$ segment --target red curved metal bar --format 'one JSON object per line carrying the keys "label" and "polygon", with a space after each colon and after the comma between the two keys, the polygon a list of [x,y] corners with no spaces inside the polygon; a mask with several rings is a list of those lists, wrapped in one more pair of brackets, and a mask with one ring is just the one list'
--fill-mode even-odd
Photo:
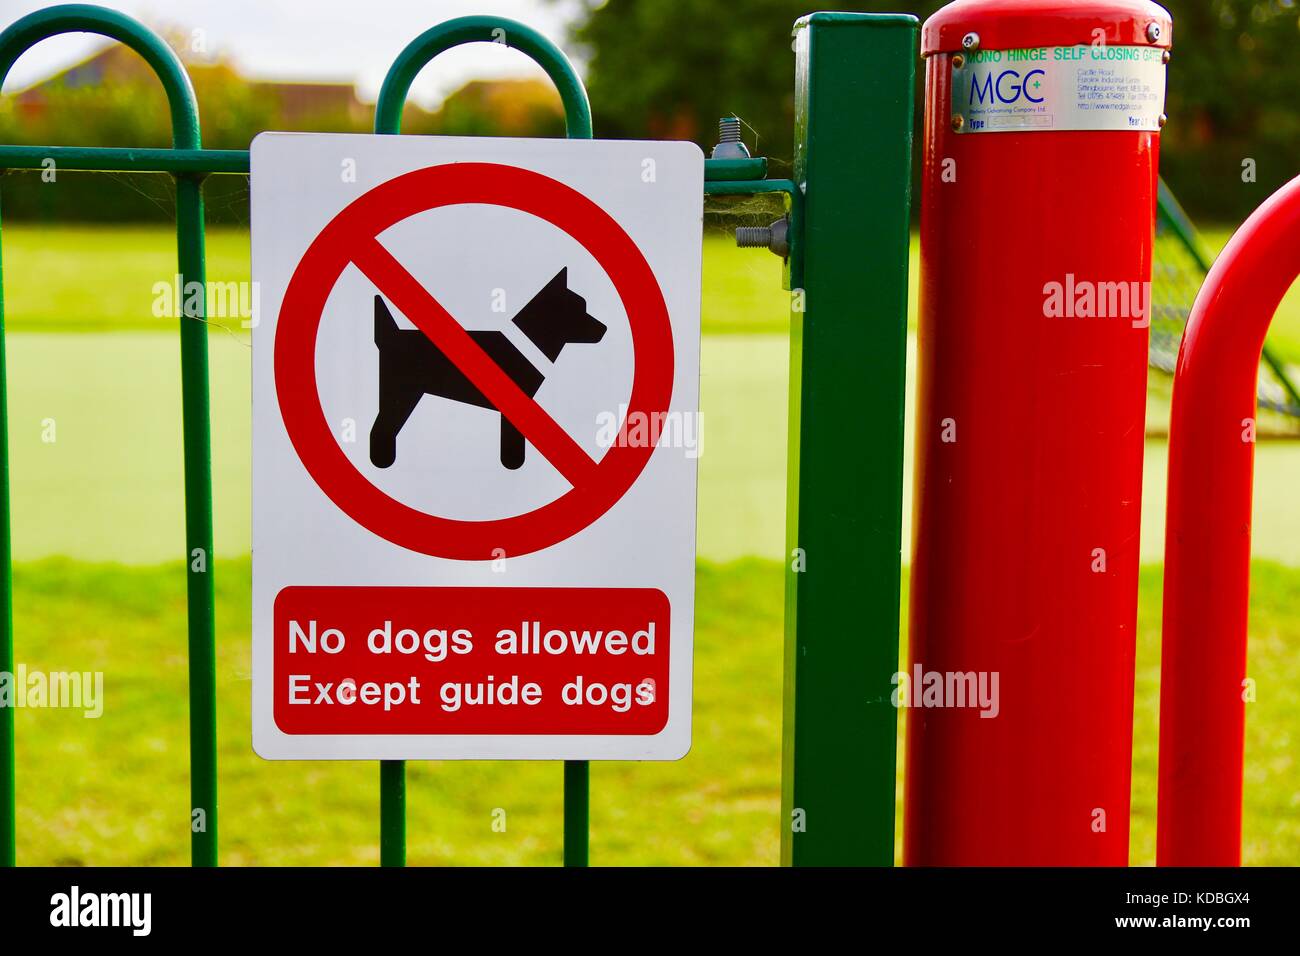
{"label": "red curved metal bar", "polygon": [[1180,350],[1174,383],[1169,453],[1160,727],[1157,863],[1161,865],[1240,865],[1249,579],[1256,380],[1266,332],[1279,303],[1300,272],[1300,176],[1271,196],[1238,230],[1212,267],[1192,309]]}

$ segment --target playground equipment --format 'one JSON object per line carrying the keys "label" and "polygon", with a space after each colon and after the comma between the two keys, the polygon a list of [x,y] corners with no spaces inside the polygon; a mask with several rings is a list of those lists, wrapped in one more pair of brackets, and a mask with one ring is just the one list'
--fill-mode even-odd
{"label": "playground equipment", "polygon": [[[1132,113],[1108,128],[1076,108],[1075,89],[1058,88],[1057,60],[1086,56],[1094,75],[1079,80],[1081,92],[1128,50],[1161,78],[1173,27],[1164,9],[1142,0],[1054,3],[958,0],[928,19],[921,34],[926,73],[921,226],[921,300],[909,674],[976,675],[1001,691],[995,718],[954,700],[912,709],[907,722],[904,853],[907,864],[1123,864],[1127,863],[1139,533],[1149,314],[1141,292],[1151,275],[1160,121],[1132,125]],[[1027,121],[1017,111],[1027,102],[1050,110]],[[985,102],[996,105],[987,121],[976,108]],[[1009,124],[1005,130],[981,129],[980,122]]]}
{"label": "playground equipment", "polygon": [[1220,255],[1198,295],[1179,351],[1170,432],[1162,657],[1157,854],[1159,865],[1240,865],[1241,835],[1245,702],[1249,695],[1246,663],[1257,373],[1267,330],[1281,300],[1300,273],[1300,177],[1276,192],[1243,224]]}

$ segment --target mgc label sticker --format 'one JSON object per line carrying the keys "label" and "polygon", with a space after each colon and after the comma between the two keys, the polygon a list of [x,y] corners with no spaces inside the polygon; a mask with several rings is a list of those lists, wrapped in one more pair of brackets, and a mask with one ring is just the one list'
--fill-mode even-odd
{"label": "mgc label sticker", "polygon": [[1152,47],[1098,45],[1001,50],[983,50],[953,55],[951,74],[953,126],[958,132],[1081,130],[1157,130],[1161,127],[1165,92],[1164,50]]}

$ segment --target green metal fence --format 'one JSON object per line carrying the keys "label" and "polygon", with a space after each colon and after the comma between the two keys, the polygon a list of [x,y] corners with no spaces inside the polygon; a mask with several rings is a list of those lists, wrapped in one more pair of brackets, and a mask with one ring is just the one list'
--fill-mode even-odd
{"label": "green metal fence", "polygon": [[[815,14],[796,23],[796,158],[794,179],[769,179],[763,157],[706,160],[705,193],[711,196],[783,196],[790,224],[787,287],[792,291],[788,536],[782,844],[784,862],[799,864],[892,864],[896,712],[867,682],[886,688],[897,666],[912,97],[918,21],[905,15]],[[142,55],[165,85],[173,122],[172,149],[0,146],[0,169],[39,169],[51,158],[60,169],[168,173],[175,178],[178,263],[182,283],[205,285],[203,184],[207,175],[249,173],[249,151],[202,149],[196,100],[184,67],[161,39],[120,12],[87,5],[63,5],[25,16],[0,34],[0,84],[19,55],[43,39],[67,32],[91,32],[118,40]],[[186,310],[180,319],[188,593],[192,862],[216,866],[218,839],[211,479],[206,327],[202,315]],[[540,64],[560,91],[570,138],[593,136],[586,91],[563,53],[534,30],[508,19],[480,16],[447,21],[411,41],[389,69],[376,106],[375,132],[397,134],[407,93],[416,74],[437,54],[466,42],[499,42],[520,50]],[[0,672],[14,670],[6,412],[0,415]],[[380,769],[380,857],[385,866],[405,863],[405,764],[383,760]],[[588,862],[588,763],[570,760],[564,768],[564,864],[581,867]],[[0,708],[0,863],[15,864],[14,709]],[[0,334],[0,411],[7,410]],[[0,276],[0,332],[3,327],[3,282]],[[857,626],[864,619],[876,622],[867,634]]]}

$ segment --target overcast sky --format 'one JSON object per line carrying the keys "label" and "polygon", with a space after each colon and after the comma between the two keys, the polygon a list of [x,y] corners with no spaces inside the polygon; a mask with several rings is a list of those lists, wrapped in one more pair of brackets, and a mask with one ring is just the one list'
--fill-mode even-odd
{"label": "overcast sky", "polygon": [[[407,42],[439,21],[476,12],[496,14],[523,21],[563,46],[566,30],[576,13],[576,1],[512,0],[97,0],[101,5],[119,9],[154,27],[164,25],[189,31],[201,30],[209,52],[229,55],[246,74],[259,78],[356,81],[364,100],[375,99],[388,66]],[[495,44],[479,43],[448,52],[423,71],[412,90],[412,97],[432,106],[469,79],[542,75],[522,54]],[[16,63],[4,87],[5,93],[27,86],[88,55],[107,41],[82,34],[54,38],[37,45]],[[55,5],[60,0],[5,0],[0,6],[0,29],[27,12]]]}

